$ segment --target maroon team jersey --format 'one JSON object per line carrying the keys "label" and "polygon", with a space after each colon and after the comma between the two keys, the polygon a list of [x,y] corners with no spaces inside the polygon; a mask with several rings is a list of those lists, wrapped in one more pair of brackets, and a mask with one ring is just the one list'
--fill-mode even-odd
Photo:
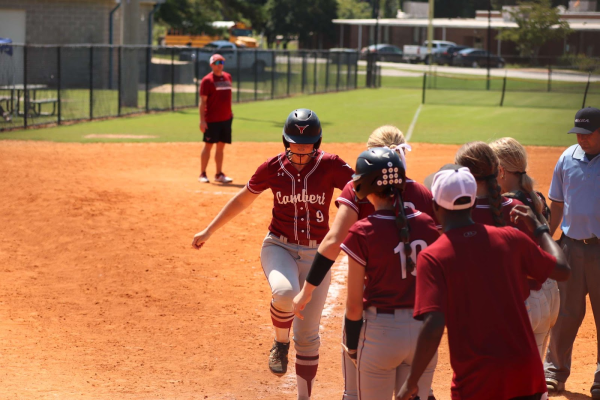
{"label": "maroon team jersey", "polygon": [[223,72],[220,77],[211,72],[201,80],[200,91],[200,96],[208,96],[206,106],[206,122],[209,123],[227,121],[233,117],[231,105],[232,101],[232,79],[230,74]]}
{"label": "maroon team jersey", "polygon": [[[438,226],[433,209],[432,194],[425,186],[413,180],[407,178],[404,192],[402,196],[404,201],[405,208],[421,211],[433,218]],[[367,199],[359,200],[356,196],[354,190],[353,182],[349,181],[346,185],[335,203],[338,208],[340,204],[345,204],[358,213],[358,220],[364,219],[375,211],[373,206]],[[441,229],[440,225],[437,229]]]}
{"label": "maroon team jersey", "polygon": [[[393,210],[380,210],[367,217],[356,222],[350,229],[348,235],[342,244],[341,249],[357,262],[365,267],[365,274],[366,280],[363,298],[364,309],[372,306],[385,309],[414,308],[415,282],[416,269],[407,274],[404,244],[400,239]],[[431,244],[439,237],[439,233],[432,218],[422,212],[407,208],[406,215],[411,228],[410,239],[412,250],[411,258],[415,261],[418,253]]]}
{"label": "maroon team jersey", "polygon": [[[490,209],[489,200],[487,197],[477,197],[474,207],[472,209],[472,218],[474,222],[488,225],[495,226],[494,220]],[[503,218],[507,226],[511,226],[520,229],[525,233],[529,232],[528,228],[520,223],[517,225],[513,224],[510,219],[510,211],[517,205],[524,205],[519,200],[502,196],[501,201],[502,206],[501,209]]]}
{"label": "maroon team jersey", "polygon": [[547,392],[544,373],[522,294],[518,289],[527,274],[544,283],[556,265],[556,258],[542,250],[524,233],[508,227],[498,228],[477,223],[446,232],[434,243],[419,254],[414,317],[420,320],[426,313],[437,311],[444,312],[448,335],[451,365],[454,371],[452,386],[452,399],[496,399],[501,400]]}
{"label": "maroon team jersey", "polygon": [[337,156],[319,150],[314,158],[299,172],[287,158],[284,152],[269,159],[259,167],[246,185],[247,189],[253,193],[258,194],[270,188],[274,196],[273,215],[269,229],[273,234],[285,236],[291,242],[314,240],[320,243],[328,231],[329,209],[333,194],[334,188],[342,189],[346,183],[351,177],[354,171],[347,163]]}

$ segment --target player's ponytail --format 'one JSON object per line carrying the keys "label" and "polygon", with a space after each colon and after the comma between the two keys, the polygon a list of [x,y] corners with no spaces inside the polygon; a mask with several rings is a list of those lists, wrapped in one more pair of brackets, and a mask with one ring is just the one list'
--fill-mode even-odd
{"label": "player's ponytail", "polygon": [[398,188],[394,187],[394,198],[395,196],[394,206],[396,217],[396,224],[400,238],[403,243],[406,260],[406,265],[407,273],[412,273],[416,266],[412,258],[412,248],[410,242],[410,226],[404,210],[404,205],[401,194]]}
{"label": "player's ponytail", "polygon": [[502,205],[501,189],[497,181],[498,168],[499,162],[497,157],[491,147],[484,142],[469,142],[462,146],[458,151],[455,157],[455,163],[468,168],[477,181],[485,181],[488,200],[495,226],[504,226],[505,222],[501,211]]}
{"label": "player's ponytail", "polygon": [[542,201],[538,198],[537,194],[534,190],[534,181],[526,172],[528,164],[526,149],[516,140],[509,137],[505,137],[490,143],[490,147],[493,149],[499,160],[499,162],[506,172],[519,175],[519,184],[523,192],[528,194],[530,201],[526,202],[538,216],[541,216],[544,208]]}

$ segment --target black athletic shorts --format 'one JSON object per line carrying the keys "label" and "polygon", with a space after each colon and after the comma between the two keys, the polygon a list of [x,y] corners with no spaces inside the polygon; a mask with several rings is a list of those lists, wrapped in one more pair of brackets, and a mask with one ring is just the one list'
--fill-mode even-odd
{"label": "black athletic shorts", "polygon": [[221,142],[231,144],[232,140],[232,118],[226,121],[216,122],[212,122],[207,123],[208,127],[204,133],[203,141],[209,143],[214,143]]}

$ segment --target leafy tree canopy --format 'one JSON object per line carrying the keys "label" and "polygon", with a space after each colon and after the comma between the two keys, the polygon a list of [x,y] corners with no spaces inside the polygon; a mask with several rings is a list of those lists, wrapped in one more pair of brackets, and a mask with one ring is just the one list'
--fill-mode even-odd
{"label": "leafy tree canopy", "polygon": [[313,35],[330,36],[335,36],[335,30],[332,20],[337,17],[337,0],[268,0],[266,6],[268,18],[267,29],[275,35],[282,35],[285,37],[297,36],[300,42],[307,44]]}
{"label": "leafy tree canopy", "polygon": [[338,6],[338,18],[343,19],[366,19],[371,18],[372,14],[372,8],[370,4],[366,1],[354,0],[337,0]]}

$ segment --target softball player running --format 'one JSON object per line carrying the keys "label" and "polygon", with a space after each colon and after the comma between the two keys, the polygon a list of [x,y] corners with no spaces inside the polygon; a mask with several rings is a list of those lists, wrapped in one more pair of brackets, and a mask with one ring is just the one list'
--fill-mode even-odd
{"label": "softball player running", "polygon": [[[350,227],[356,222],[372,214],[375,210],[372,204],[366,199],[358,200],[354,191],[353,181],[349,181],[335,202],[339,209],[331,228],[320,245],[316,256],[306,281],[300,293],[294,298],[294,312],[298,318],[302,318],[302,311],[311,298],[313,292],[320,284],[332,266],[340,251],[340,245],[347,235]],[[389,125],[384,125],[373,131],[367,142],[367,148],[380,147],[387,147],[398,152],[405,166],[404,149],[411,150],[401,131],[397,127]],[[406,177],[405,189],[403,195],[404,205],[427,214],[433,217],[432,200],[431,192],[421,184]],[[343,400],[357,399],[356,372],[356,367],[348,357],[347,353],[342,350],[342,367],[345,384],[344,389]],[[431,393],[429,400],[436,400]]]}
{"label": "softball player running", "polygon": [[[534,190],[532,178],[527,174],[527,154],[524,148],[516,139],[506,137],[494,141],[490,145],[499,159],[499,172],[498,181],[505,196],[518,199],[533,210],[539,220],[546,222],[549,218],[550,211],[542,194]],[[529,316],[540,355],[543,361],[546,348],[549,340],[550,330],[554,325],[558,317],[560,302],[558,287],[556,281],[549,279],[542,284],[531,278],[528,280],[530,291],[530,295],[526,302]]]}
{"label": "softball player running", "polygon": [[[440,236],[432,218],[418,211],[403,208],[402,193],[405,186],[404,166],[396,153],[387,148],[373,148],[362,153],[356,162],[356,174],[352,177],[356,195],[360,200],[367,199],[374,205],[375,212],[352,226],[341,247],[349,256],[348,288],[345,322],[346,345],[349,356],[357,361],[358,373],[358,398],[362,400],[376,400],[389,398],[396,390],[396,384],[402,385],[409,371],[422,322],[412,319],[416,274],[415,263],[417,252],[427,247]],[[419,394],[424,400],[429,394],[437,358],[433,357],[419,382],[421,389]]]}
{"label": "softball player running", "polygon": [[328,231],[329,208],[335,188],[342,189],[351,177],[353,172],[352,168],[337,156],[319,150],[322,137],[321,125],[316,113],[307,109],[297,109],[288,116],[283,131],[283,140],[285,151],[269,159],[259,167],[245,187],[231,200],[224,207],[207,228],[195,235],[192,245],[198,249],[208,240],[213,233],[250,205],[258,195],[269,188],[274,196],[273,217],[261,251],[261,263],[272,292],[271,317],[275,333],[275,338],[269,357],[269,368],[275,375],[282,376],[287,370],[289,343],[289,332],[293,324],[296,355],[296,370],[299,400],[310,399],[313,383],[317,372],[319,356],[319,323],[330,281],[330,275],[326,276],[325,283],[313,292],[313,301],[306,308],[303,319],[294,319],[292,301],[304,282],[317,251],[318,246]]}

